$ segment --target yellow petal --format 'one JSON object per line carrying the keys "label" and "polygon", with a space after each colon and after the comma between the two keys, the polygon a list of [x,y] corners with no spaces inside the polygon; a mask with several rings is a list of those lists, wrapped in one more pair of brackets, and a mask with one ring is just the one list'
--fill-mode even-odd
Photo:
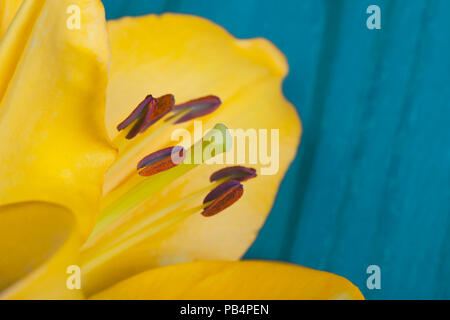
{"label": "yellow petal", "polygon": [[258,261],[225,262],[221,261],[202,261],[159,268],[144,272],[123,281],[91,297],[91,299],[227,299],[346,299],[365,299],[358,288],[345,278],[329,273],[289,264]]}
{"label": "yellow petal", "polygon": [[[25,0],[0,43],[0,243],[0,288],[2,297],[21,298],[60,298],[80,296],[80,292],[68,292],[66,286],[66,268],[77,261],[77,252],[82,241],[87,238],[95,222],[100,205],[104,172],[113,159],[115,152],[110,146],[104,125],[104,112],[109,52],[103,6],[99,0]],[[68,28],[68,6],[77,6],[80,12],[81,24],[79,29]]]}
{"label": "yellow petal", "polygon": [[2,6],[6,9],[4,19],[10,22],[13,17],[15,18],[15,22],[8,25],[9,32],[6,32],[6,24],[4,30],[6,33],[2,35],[0,43],[0,102],[4,95],[10,81],[13,76],[21,56],[28,41],[34,25],[41,11],[44,1],[42,0],[38,0],[36,1],[25,1],[18,11],[16,13],[17,5],[11,6],[11,3],[3,3]]}
{"label": "yellow petal", "polygon": [[[243,255],[254,240],[272,206],[280,183],[297,150],[301,129],[299,119],[294,107],[284,98],[281,89],[282,81],[287,72],[287,64],[281,52],[265,39],[237,40],[222,28],[202,18],[182,15],[165,14],[161,16],[152,15],[138,18],[127,18],[108,22],[112,53],[112,64],[107,94],[106,122],[110,135],[114,136],[115,126],[149,93],[157,96],[173,92],[177,101],[181,102],[210,94],[218,95],[223,101],[222,106],[214,113],[203,118],[203,129],[207,130],[219,122],[232,129],[279,129],[279,172],[274,175],[262,175],[246,184],[243,198],[218,216],[206,219],[199,215],[188,219],[175,230],[157,239],[153,238],[129,250],[89,276],[88,287],[95,291],[120,279],[149,267],[203,259],[238,259]],[[153,197],[131,217],[124,218],[123,229],[127,228],[141,218],[209,184],[209,175],[224,165],[202,165]],[[169,142],[173,128],[162,134],[133,160],[123,174],[134,171],[139,157],[163,147],[178,142]],[[105,182],[107,190],[116,183],[117,176]],[[260,175],[261,164],[250,164],[247,156],[247,165],[256,168]],[[194,129],[191,122],[183,126],[190,130]],[[199,205],[203,199],[199,198],[194,205]]]}
{"label": "yellow petal", "polygon": [[2,37],[16,13],[21,4],[22,4],[23,0],[0,0],[0,38]]}
{"label": "yellow petal", "polygon": [[[5,36],[0,43],[0,52],[15,56],[16,62],[0,60],[2,69],[14,66],[0,105],[0,144],[1,148],[0,167],[0,205],[36,200],[59,204],[73,212],[84,237],[88,235],[95,221],[100,204],[104,172],[114,156],[114,151],[109,145],[104,126],[104,107],[109,55],[103,7],[99,1],[69,0],[29,1],[25,2],[18,14],[26,15],[25,8],[35,12],[27,17],[36,19],[15,19]],[[69,5],[77,5],[80,9],[82,20],[81,29],[68,29],[67,24],[68,15],[66,11]],[[23,51],[16,51],[17,46],[8,41],[12,39],[14,30],[29,30],[28,36],[21,38]],[[23,24],[31,24],[24,29]]]}
{"label": "yellow petal", "polygon": [[81,290],[70,290],[66,285],[68,276],[67,269],[70,265],[78,265],[77,254],[81,242],[75,231],[75,223],[72,213],[65,208],[47,203],[41,202],[29,202],[4,206],[0,208],[0,299],[78,299],[83,297]]}

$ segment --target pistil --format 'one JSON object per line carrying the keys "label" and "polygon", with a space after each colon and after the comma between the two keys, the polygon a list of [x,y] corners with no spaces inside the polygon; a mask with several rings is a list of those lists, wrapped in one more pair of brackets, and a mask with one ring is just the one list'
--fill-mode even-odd
{"label": "pistil", "polygon": [[[151,196],[194,168],[222,152],[226,152],[231,148],[232,138],[224,125],[218,124],[199,141],[186,150],[179,146],[166,148],[148,155],[138,163],[136,173],[129,175],[127,180],[120,184],[104,197],[105,204],[93,233],[82,249],[83,261],[83,272],[88,272],[136,244],[163,231],[167,231],[192,215],[200,213],[205,217],[210,217],[226,209],[242,197],[243,189],[241,182],[256,176],[256,170],[243,167],[226,168],[215,173],[210,178],[211,184],[190,194],[182,199],[140,219],[125,230],[108,227],[126,214],[130,214],[137,208],[144,204]],[[216,110],[222,104],[217,96],[207,96],[176,105],[173,96],[169,94],[158,98],[148,95],[118,127],[119,133],[112,143],[119,149],[119,157],[107,173],[107,177],[120,173],[132,158],[144,149],[152,139],[170,126],[204,116]],[[183,208],[208,192],[201,205],[184,211]],[[152,126],[161,119],[157,126]],[[105,235],[108,241],[103,241]]]}
{"label": "pistil", "polygon": [[[130,180],[131,183],[137,183],[134,185],[124,184],[114,191],[113,196],[121,195],[113,201],[106,201],[108,204],[100,215],[100,218],[93,233],[94,235],[119,218],[121,215],[134,209],[156,192],[168,185],[176,179],[193,169],[210,158],[222,152],[226,152],[231,148],[232,140],[227,128],[222,124],[217,124],[214,128],[207,133],[202,140],[199,141],[186,152],[186,156],[183,163],[171,168],[170,170],[164,171],[146,178],[142,177]],[[203,152],[206,148],[215,150],[219,153],[211,154]],[[218,132],[223,139],[217,139]],[[197,149],[202,154],[196,155]],[[201,159],[201,162],[196,162],[197,159]]]}

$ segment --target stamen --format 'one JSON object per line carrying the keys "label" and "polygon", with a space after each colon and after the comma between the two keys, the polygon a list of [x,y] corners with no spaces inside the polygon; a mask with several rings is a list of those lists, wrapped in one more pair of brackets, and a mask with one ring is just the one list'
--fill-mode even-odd
{"label": "stamen", "polygon": [[144,176],[150,176],[160,172],[165,171],[178,165],[184,160],[184,148],[180,146],[174,147],[169,147],[156,152],[149,155],[142,159],[138,164],[137,168],[138,170],[143,169],[139,173],[139,175]]}
{"label": "stamen", "polygon": [[144,132],[145,130],[172,110],[175,102],[173,95],[169,94],[156,99],[152,95],[148,95],[132,112],[126,119],[117,126],[117,130],[121,131],[128,127],[134,123],[134,124],[126,135],[126,139],[130,139],[134,138],[138,134]]}
{"label": "stamen", "polygon": [[207,217],[212,216],[222,211],[230,206],[241,198],[243,194],[243,185],[239,181],[235,180],[228,180],[223,183],[210,192],[205,198],[203,202],[204,204],[211,203],[203,210],[202,215]]}
{"label": "stamen", "polygon": [[131,113],[126,119],[117,126],[117,130],[120,131],[126,128],[127,127],[132,123],[138,119],[142,118],[142,116],[146,114],[146,109],[149,105],[151,103],[155,100],[152,95],[147,95],[143,101],[139,103],[139,104]]}
{"label": "stamen", "polygon": [[[83,263],[82,264],[82,269],[84,273],[88,273],[109,260],[117,256],[129,248],[143,241],[164,231],[167,231],[185,220],[189,217],[200,212],[203,216],[208,217],[212,216],[222,211],[230,206],[242,197],[243,193],[243,186],[238,180],[228,180],[229,178],[225,176],[224,180],[213,181],[213,185],[199,190],[170,205],[155,212],[127,228],[127,229],[115,234],[106,241],[99,242],[103,234],[96,237],[84,245],[81,251]],[[213,187],[213,190],[205,197],[202,205],[182,211],[178,210],[183,206],[190,203]]]}
{"label": "stamen", "polygon": [[257,176],[256,171],[255,169],[241,166],[234,166],[232,167],[227,167],[217,171],[211,175],[210,180],[212,182],[224,179],[225,178],[236,180],[242,182],[256,177]]}
{"label": "stamen", "polygon": [[213,95],[209,95],[204,97],[192,100],[176,106],[174,107],[174,111],[175,115],[182,111],[189,110],[189,112],[180,119],[174,123],[177,124],[185,122],[196,118],[204,116],[213,112],[221,105],[221,101],[218,97]]}
{"label": "stamen", "polygon": [[[197,142],[186,151],[187,156],[184,162],[177,166],[153,176],[140,180],[134,185],[123,184],[114,191],[114,202],[106,199],[107,207],[102,210],[99,220],[93,232],[95,234],[101,231],[125,213],[129,212],[137,207],[145,201],[156,192],[167,186],[176,179],[188,172],[217,154],[211,154],[202,152],[207,148],[211,147],[219,152],[226,152],[231,148],[232,142],[232,138],[226,126],[222,124],[217,124],[212,130],[205,134],[202,140]],[[215,139],[218,132],[222,135],[222,139]],[[194,159],[202,159],[202,162],[195,162]],[[197,150],[202,154],[196,156]],[[109,193],[107,197],[112,195],[113,193]]]}

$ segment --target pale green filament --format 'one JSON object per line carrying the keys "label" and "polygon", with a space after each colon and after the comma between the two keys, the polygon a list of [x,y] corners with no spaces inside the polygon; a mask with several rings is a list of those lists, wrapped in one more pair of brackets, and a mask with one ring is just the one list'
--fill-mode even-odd
{"label": "pale green filament", "polygon": [[[159,219],[170,213],[175,211],[179,209],[185,205],[203,196],[224,182],[230,179],[229,177],[214,182],[209,184],[205,187],[192,193],[177,201],[169,204],[169,205],[157,211],[147,215],[144,219],[140,221],[120,234],[109,240],[107,247],[111,246],[127,237],[140,231]],[[83,250],[89,248],[93,244],[90,240],[84,244]],[[95,246],[95,239],[94,244]],[[101,232],[100,235],[101,238]]]}

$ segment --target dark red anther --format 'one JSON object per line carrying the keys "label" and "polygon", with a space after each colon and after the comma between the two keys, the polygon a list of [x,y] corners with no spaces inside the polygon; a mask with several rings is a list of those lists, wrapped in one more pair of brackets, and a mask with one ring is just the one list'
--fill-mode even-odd
{"label": "dark red anther", "polygon": [[212,216],[222,211],[232,205],[242,197],[244,191],[243,186],[239,181],[235,180],[228,180],[217,187],[210,192],[205,198],[203,202],[204,204],[211,203],[203,210],[202,215],[206,217]]}
{"label": "dark red anther", "polygon": [[242,166],[234,166],[232,167],[227,167],[217,171],[211,175],[210,180],[212,182],[227,178],[239,181],[241,182],[246,181],[253,178],[257,176],[256,171],[255,169]]}
{"label": "dark red anther", "polygon": [[132,139],[138,134],[143,132],[149,127],[156,122],[173,109],[175,101],[173,95],[167,94],[156,99],[152,95],[148,95],[132,112],[126,119],[117,126],[117,129],[120,131],[126,128],[130,125],[135,121],[136,121],[135,125],[132,127],[126,136],[127,139]]}
{"label": "dark red anther", "polygon": [[123,130],[133,123],[134,121],[138,120],[136,124],[131,128],[126,137],[127,139],[131,139],[139,133],[143,120],[147,114],[151,114],[153,111],[157,103],[156,99],[152,95],[148,95],[131,113],[126,119],[117,126],[117,130],[119,131]]}
{"label": "dark red anther", "polygon": [[185,103],[174,106],[175,115],[185,110],[189,109],[189,112],[176,121],[176,124],[182,123],[196,118],[204,116],[213,112],[221,105],[221,100],[216,96],[210,95],[204,97],[192,100]]}
{"label": "dark red anther", "polygon": [[155,123],[167,114],[173,109],[175,102],[174,96],[172,94],[168,94],[163,96],[162,96],[157,99],[157,106],[154,110],[149,121],[145,123],[146,124],[142,126],[141,132],[143,132],[149,127],[153,124]]}
{"label": "dark red anther", "polygon": [[138,164],[137,169],[141,171],[139,171],[139,175],[144,176],[150,176],[156,174],[160,172],[165,171],[178,165],[182,162],[185,156],[184,148],[180,146],[176,146],[174,147],[170,147],[160,150],[149,155],[142,159]]}

